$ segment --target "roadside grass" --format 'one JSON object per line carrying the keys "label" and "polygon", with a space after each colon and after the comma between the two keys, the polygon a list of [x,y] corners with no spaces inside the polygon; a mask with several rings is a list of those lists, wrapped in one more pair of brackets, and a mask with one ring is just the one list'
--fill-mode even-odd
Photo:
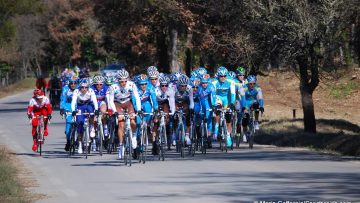
{"label": "roadside grass", "polygon": [[339,153],[343,155],[352,156],[360,156],[360,127],[357,125],[347,121],[338,119],[317,119],[317,128],[318,132],[316,134],[308,133],[304,133],[303,128],[302,119],[297,119],[293,120],[289,119],[277,119],[279,120],[263,121],[261,125],[261,129],[255,137],[255,142],[259,144],[268,144],[285,147],[306,147],[318,151],[331,151]]}
{"label": "roadside grass", "polygon": [[347,83],[343,83],[335,85],[332,88],[331,86],[330,93],[328,94],[334,98],[338,99],[343,98],[349,95],[353,92],[359,89],[360,87],[359,83],[354,81],[351,81]]}
{"label": "roadside grass", "polygon": [[15,203],[15,202],[19,203],[24,202],[30,202],[27,197],[26,192],[24,188],[20,182],[17,176],[18,171],[13,165],[10,160],[9,156],[4,148],[1,148],[0,151],[0,202]]}
{"label": "roadside grass", "polygon": [[34,78],[26,78],[26,79],[19,81],[13,84],[6,87],[2,87],[2,91],[0,91],[0,98],[1,98],[17,93],[30,89],[35,88],[36,79]]}

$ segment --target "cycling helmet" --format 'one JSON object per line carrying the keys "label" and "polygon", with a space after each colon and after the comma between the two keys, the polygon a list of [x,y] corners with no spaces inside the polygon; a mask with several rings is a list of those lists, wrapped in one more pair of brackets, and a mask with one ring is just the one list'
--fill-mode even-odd
{"label": "cycling helmet", "polygon": [[80,87],[89,87],[90,83],[89,79],[87,78],[83,78],[80,82]]}
{"label": "cycling helmet", "polygon": [[133,76],[132,81],[135,83],[137,83],[139,79],[140,75],[140,74]]}
{"label": "cycling helmet", "polygon": [[128,71],[127,71],[124,69],[123,69],[119,71],[117,76],[119,80],[125,80],[129,78],[129,74]]}
{"label": "cycling helmet", "polygon": [[170,80],[173,82],[180,80],[179,79],[182,75],[182,73],[178,72],[173,73],[170,77]]}
{"label": "cycling helmet", "polygon": [[162,77],[159,79],[159,83],[162,84],[168,84],[170,82],[169,78],[165,76],[166,77]]}
{"label": "cycling helmet", "polygon": [[201,78],[201,83],[207,83],[211,82],[211,78],[209,74],[204,74]]}
{"label": "cycling helmet", "polygon": [[159,72],[159,77],[166,77],[166,74],[161,72],[160,74]]}
{"label": "cycling helmet", "polygon": [[243,67],[238,67],[236,70],[236,74],[241,76],[245,76],[246,71],[245,70]]}
{"label": "cycling helmet", "polygon": [[196,70],[195,70],[191,72],[190,75],[192,77],[198,77],[198,74]]}
{"label": "cycling helmet", "polygon": [[77,82],[77,78],[76,75],[73,75],[68,78],[67,79],[68,82],[71,83],[76,83]]}
{"label": "cycling helmet", "polygon": [[147,71],[148,75],[150,71],[151,72],[157,71],[158,73],[158,70],[156,66],[150,66],[147,68]]}
{"label": "cycling helmet", "polygon": [[218,76],[227,76],[228,74],[228,70],[223,66],[222,66],[218,68],[217,73]]}
{"label": "cycling helmet", "polygon": [[40,99],[44,97],[44,95],[43,91],[39,89],[35,89],[33,92],[33,96],[38,99]]}
{"label": "cycling helmet", "polygon": [[109,86],[113,84],[113,81],[112,77],[108,76],[106,77],[105,78],[105,84]]}
{"label": "cycling helmet", "polygon": [[192,87],[198,87],[200,83],[200,79],[198,78],[194,78],[190,80],[192,81],[190,82]]}
{"label": "cycling helmet", "polygon": [[151,71],[147,71],[147,74],[150,79],[154,79],[159,78],[159,72],[156,70],[149,70]]}
{"label": "cycling helmet", "polygon": [[247,78],[248,83],[252,83],[250,82],[256,83],[256,76],[252,75],[249,75]]}
{"label": "cycling helmet", "polygon": [[207,74],[207,70],[203,67],[200,67],[196,70],[198,75],[202,75]]}
{"label": "cycling helmet", "polygon": [[185,86],[183,85],[188,85],[189,83],[189,79],[186,75],[182,75],[180,77],[179,76],[178,85]]}
{"label": "cycling helmet", "polygon": [[147,84],[148,83],[148,79],[147,75],[143,74],[142,74],[138,76],[137,82],[139,85],[143,84]]}
{"label": "cycling helmet", "polygon": [[232,78],[232,79],[236,78],[236,76],[235,72],[231,71],[229,71],[228,74],[228,76]]}
{"label": "cycling helmet", "polygon": [[95,76],[94,75],[92,82],[95,84],[100,84],[98,83],[102,84],[106,81],[105,80],[103,76],[99,75]]}

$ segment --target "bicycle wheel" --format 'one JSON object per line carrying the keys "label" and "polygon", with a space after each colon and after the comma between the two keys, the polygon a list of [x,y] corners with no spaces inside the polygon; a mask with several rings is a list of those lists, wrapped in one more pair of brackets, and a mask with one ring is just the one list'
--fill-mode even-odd
{"label": "bicycle wheel", "polygon": [[86,127],[83,135],[83,144],[85,153],[85,157],[86,159],[88,158],[88,154],[90,149],[88,139],[89,141],[88,136],[88,127]]}
{"label": "bicycle wheel", "polygon": [[104,139],[103,132],[103,128],[101,123],[99,126],[98,124],[98,137],[97,135],[98,139],[98,144],[100,157],[101,156],[103,155],[103,137]]}
{"label": "bicycle wheel", "polygon": [[140,156],[139,162],[143,162],[144,165],[146,161],[147,149],[148,139],[147,130],[147,126],[145,123],[142,128],[141,137],[140,145],[140,149],[141,157]]}
{"label": "bicycle wheel", "polygon": [[185,136],[184,133],[185,133],[182,125],[180,126],[179,137],[179,147],[180,155],[183,159],[184,157],[184,152],[185,148],[184,150],[185,146],[184,141]]}
{"label": "bicycle wheel", "polygon": [[42,128],[44,127],[40,124],[36,127],[38,128],[37,131],[37,136],[36,140],[37,146],[37,151],[38,151],[40,156],[42,156],[42,147],[43,137],[43,133]]}
{"label": "bicycle wheel", "polygon": [[113,119],[114,118],[110,118],[108,124],[109,138],[107,144],[107,153],[110,154],[111,154],[113,150],[114,152],[115,138],[115,123]]}
{"label": "bicycle wheel", "polygon": [[159,143],[158,141],[160,151],[159,156],[159,160],[160,160],[164,161],[165,159],[165,154],[166,140],[165,142],[166,136],[166,130],[164,125],[163,124],[160,128],[159,139]]}
{"label": "bicycle wheel", "polygon": [[126,131],[125,138],[125,165],[127,165],[131,166],[132,162],[132,145],[131,136],[132,136],[129,129]]}
{"label": "bicycle wheel", "polygon": [[70,138],[69,142],[70,142],[69,152],[69,156],[74,155],[75,153],[75,137],[76,129],[76,125],[72,124],[70,130]]}
{"label": "bicycle wheel", "polygon": [[233,111],[232,118],[232,123],[231,121],[232,126],[231,131],[231,143],[232,143],[230,148],[232,151],[234,147],[234,143],[236,139],[235,137],[236,135],[236,116],[235,111]]}
{"label": "bicycle wheel", "polygon": [[205,130],[205,126],[202,122],[201,127],[201,136],[200,140],[201,138],[200,145],[201,153],[204,154],[206,154],[206,148],[205,143],[206,145],[205,140],[206,142],[205,137],[205,132],[206,134]]}

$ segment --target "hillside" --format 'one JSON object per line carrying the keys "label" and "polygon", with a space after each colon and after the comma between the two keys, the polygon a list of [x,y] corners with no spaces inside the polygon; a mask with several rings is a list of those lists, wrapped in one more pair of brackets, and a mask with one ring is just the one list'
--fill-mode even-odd
{"label": "hillside", "polygon": [[[271,72],[266,76],[259,76],[259,82],[262,88],[264,94],[265,112],[262,118],[261,128],[257,142],[265,144],[273,144],[281,146],[304,146],[319,149],[326,149],[339,152],[348,155],[360,155],[360,143],[357,136],[360,136],[360,68],[355,68],[350,70],[340,71],[336,74],[322,73],[320,83],[313,95],[315,108],[315,114],[317,121],[317,134],[310,135],[303,132],[303,125],[302,121],[303,115],[299,87],[299,80],[294,72],[282,71]],[[293,119],[293,109],[296,109],[296,119]]]}

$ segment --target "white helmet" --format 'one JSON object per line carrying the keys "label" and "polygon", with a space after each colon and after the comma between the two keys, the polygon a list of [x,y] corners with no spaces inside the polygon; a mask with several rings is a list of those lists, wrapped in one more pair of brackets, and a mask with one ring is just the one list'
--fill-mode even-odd
{"label": "white helmet", "polygon": [[189,79],[186,75],[182,75],[179,77],[178,84],[179,85],[183,85],[181,86],[185,85],[188,85],[189,83]]}
{"label": "white helmet", "polygon": [[159,83],[162,84],[168,84],[170,81],[168,77],[164,76],[165,77],[161,77],[159,80]]}
{"label": "white helmet", "polygon": [[95,84],[100,83],[104,83],[105,82],[105,78],[103,76],[99,75],[95,76],[94,75],[92,82],[93,83]]}
{"label": "white helmet", "polygon": [[156,70],[152,70],[147,72],[148,73],[148,77],[151,79],[154,79],[159,78],[159,72]]}
{"label": "white helmet", "polygon": [[120,81],[121,80],[128,79],[129,78],[129,74],[128,71],[127,71],[124,69],[123,69],[119,71],[117,77]]}

